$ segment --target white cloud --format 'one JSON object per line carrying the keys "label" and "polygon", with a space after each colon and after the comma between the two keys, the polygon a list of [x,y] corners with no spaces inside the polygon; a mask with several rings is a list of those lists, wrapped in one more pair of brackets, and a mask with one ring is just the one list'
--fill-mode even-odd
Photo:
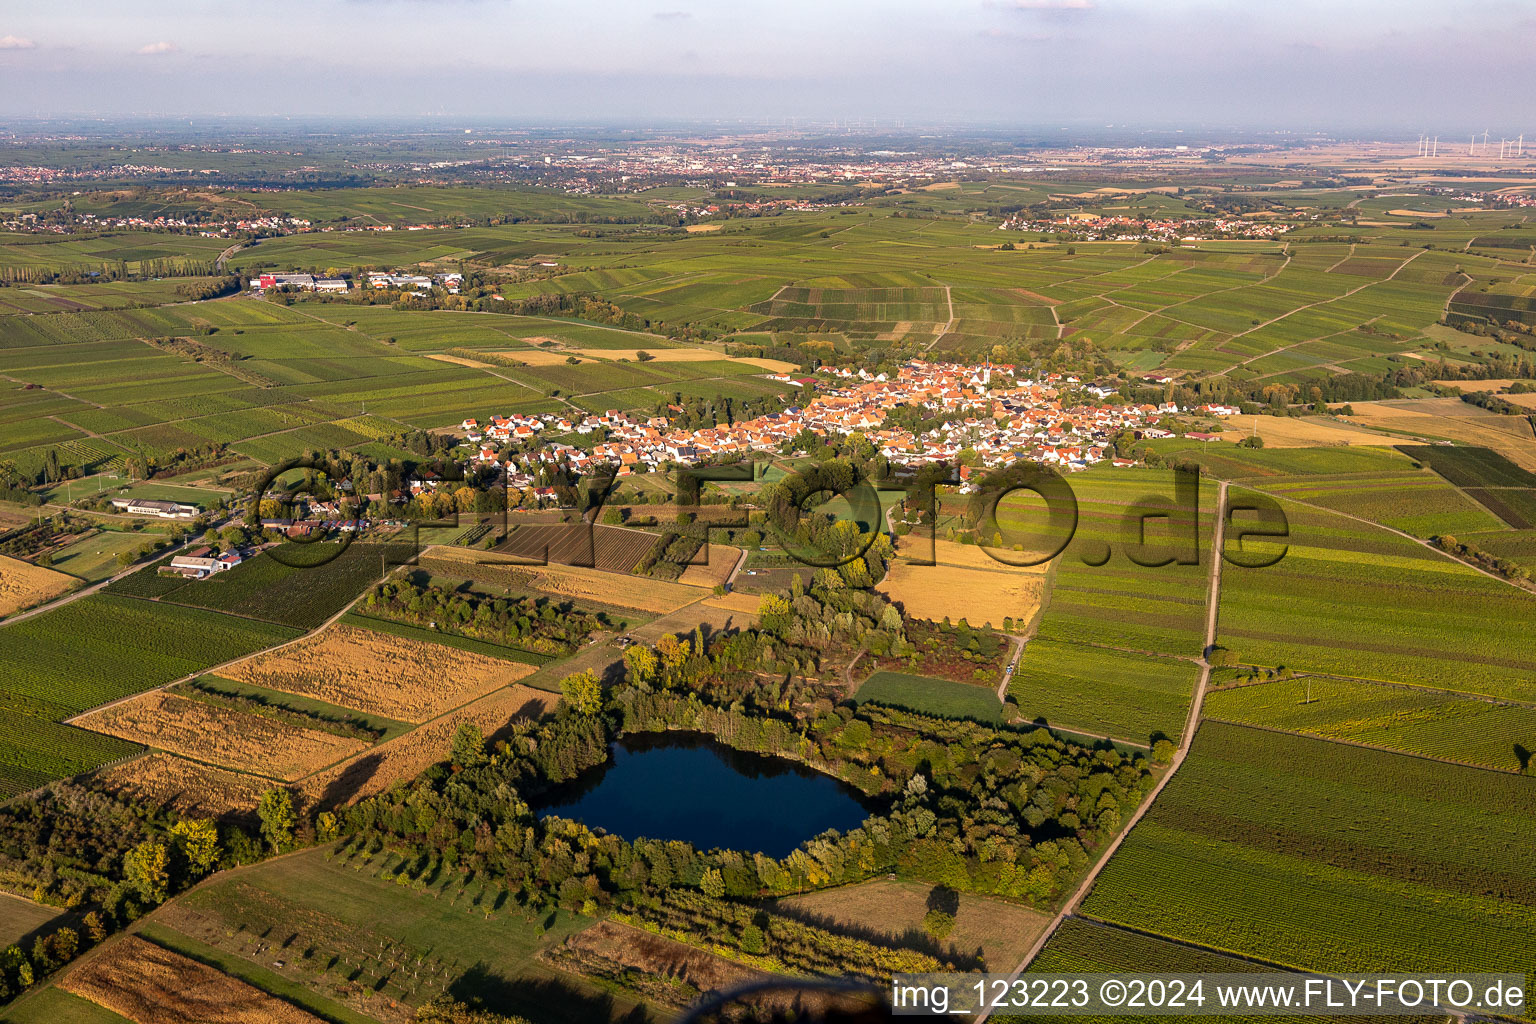
{"label": "white cloud", "polygon": [[1093,0],[998,0],[998,2],[989,2],[986,6],[1025,11],[1076,11],[1093,9],[1094,5]]}
{"label": "white cloud", "polygon": [[680,10],[657,11],[653,16],[654,19],[664,21],[676,21],[688,19],[692,17],[691,12]]}
{"label": "white cloud", "polygon": [[173,43],[166,41],[159,41],[154,43],[148,44],[140,48],[135,52],[139,55],[156,55],[174,52],[178,49]]}
{"label": "white cloud", "polygon": [[31,39],[8,34],[0,38],[0,50],[9,50],[32,49],[36,47],[35,42]]}

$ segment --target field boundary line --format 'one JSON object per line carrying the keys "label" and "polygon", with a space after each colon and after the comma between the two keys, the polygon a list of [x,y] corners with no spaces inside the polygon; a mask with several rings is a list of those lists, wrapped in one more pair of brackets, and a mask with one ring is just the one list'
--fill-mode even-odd
{"label": "field boundary line", "polygon": [[[176,679],[114,700],[82,711],[62,720],[61,724],[73,725],[81,717],[106,710],[149,693],[166,690],[172,687],[241,663],[254,658],[295,645],[323,631],[336,623],[372,590],[371,584],[331,617],[317,627],[291,639],[194,672]],[[393,570],[375,582],[376,584],[389,576]],[[249,621],[269,621],[250,619]]]}
{"label": "field boundary line", "polygon": [[[1052,918],[1008,978],[1010,984],[1018,978],[1043,949],[1063,921],[1073,914],[1092,888],[1098,876],[1183,763],[1192,744],[1198,724],[1211,669],[1208,659],[1201,655],[1202,668],[1190,706],[1189,716],[1179,744],[1167,769],[1151,791],[1144,797],[1126,824],[1087,872],[1072,894]],[[1220,481],[1212,543],[1212,560],[1209,576],[1205,651],[1215,643],[1219,602],[1219,593],[1228,483]],[[983,1024],[990,1015],[989,1009],[976,1016],[976,1024]]]}
{"label": "field boundary line", "polygon": [[[1356,683],[1385,688],[1407,690],[1412,692],[1427,693],[1497,705],[1507,705],[1536,710],[1536,701],[1462,690],[1400,680],[1380,679],[1307,670],[1298,672],[1290,681],[1278,678],[1241,681],[1214,687],[1211,692],[1222,692],[1303,680],[1309,678]],[[1252,666],[1266,668],[1280,666]]]}
{"label": "field boundary line", "polygon": [[[1532,590],[1519,584],[1457,557],[1426,540],[1405,532],[1368,519],[1267,490],[1252,483],[1246,483],[1240,485],[1284,501],[1289,501],[1299,505],[1325,513],[1342,516],[1349,519],[1396,535],[1411,541],[1445,559],[1465,567],[1519,591],[1530,594]],[[1223,492],[1229,481],[1222,480]]]}
{"label": "field boundary line", "polygon": [[1343,745],[1466,768],[1519,777],[1529,777],[1525,773],[1496,768],[1481,764],[1396,748],[1345,738],[1324,736],[1251,722],[1243,722],[1209,715],[1205,720],[1225,725]]}

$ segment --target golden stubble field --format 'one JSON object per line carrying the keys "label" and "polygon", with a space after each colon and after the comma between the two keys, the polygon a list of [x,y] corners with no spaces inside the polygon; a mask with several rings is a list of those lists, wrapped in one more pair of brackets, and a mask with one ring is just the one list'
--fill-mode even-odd
{"label": "golden stubble field", "polygon": [[[448,757],[453,734],[461,722],[474,722],[488,739],[517,720],[539,716],[553,709],[559,698],[555,694],[514,683],[388,741],[356,752],[353,756],[298,781],[293,787],[306,807],[338,807],[384,791],[397,780],[410,779]],[[163,753],[154,753],[108,770],[101,778],[107,789],[124,792],[153,805],[170,807],[185,815],[217,816],[229,813],[251,815],[263,792],[275,784],[255,775],[226,770]]]}
{"label": "golden stubble field", "polygon": [[0,556],[0,618],[47,601],[64,594],[78,583],[74,577],[7,556]]}
{"label": "golden stubble field", "polygon": [[966,619],[971,625],[1001,627],[1006,616],[1017,622],[1028,622],[1040,607],[1047,565],[1019,568],[996,561],[978,547],[941,540],[934,541],[933,557],[936,565],[917,565],[908,559],[927,557],[927,540],[910,535],[898,543],[898,556],[876,589],[901,606],[909,617],[934,621]]}
{"label": "golden stubble field", "polygon": [[1389,446],[1400,441],[1349,423],[1322,417],[1289,417],[1237,415],[1224,420],[1219,436],[1225,441],[1235,442],[1255,434],[1263,440],[1266,447],[1281,448],[1332,446]]}
{"label": "golden stubble field", "polygon": [[[1354,416],[1347,418],[1361,424],[1399,432],[1428,440],[1445,439],[1492,449],[1526,469],[1536,471],[1536,434],[1524,416],[1506,416],[1484,410],[1455,398],[1432,398],[1353,403]],[[1404,438],[1393,443],[1413,443]]]}
{"label": "golden stubble field", "polygon": [[218,817],[229,813],[250,814],[254,811],[263,792],[272,787],[272,783],[262,778],[216,768],[164,753],[154,753],[110,769],[101,776],[104,786],[111,791],[121,791],[151,805],[168,807],[183,815],[203,817]]}
{"label": "golden stubble field", "polygon": [[663,615],[700,598],[698,588],[674,582],[657,580],[582,567],[557,565],[537,566],[491,563],[485,554],[464,549],[438,546],[430,548],[420,557],[419,566],[429,572],[460,577],[528,592],[541,592],[578,602],[585,600]]}
{"label": "golden stubble field", "polygon": [[708,564],[686,566],[678,579],[679,583],[688,586],[711,588],[725,583],[742,555],[742,549],[728,545],[711,543],[707,547]]}
{"label": "golden stubble field", "polygon": [[532,666],[357,627],[337,624],[288,646],[252,657],[219,673],[227,679],[325,701],[330,704],[412,723],[424,722],[466,702],[521,679],[535,671]]}
{"label": "golden stubble field", "polygon": [[286,781],[301,778],[367,748],[364,741],[300,727],[162,691],[152,691],[80,717],[74,724],[198,761]]}
{"label": "golden stubble field", "polygon": [[120,939],[67,974],[59,984],[64,989],[139,1024],[322,1024],[321,1019],[231,976],[131,934]]}
{"label": "golden stubble field", "polygon": [[518,684],[498,690],[468,705],[303,781],[300,788],[306,806],[337,807],[382,792],[398,779],[409,779],[448,757],[453,735],[461,722],[474,722],[488,739],[517,719],[535,718],[553,709],[559,698],[554,694]]}

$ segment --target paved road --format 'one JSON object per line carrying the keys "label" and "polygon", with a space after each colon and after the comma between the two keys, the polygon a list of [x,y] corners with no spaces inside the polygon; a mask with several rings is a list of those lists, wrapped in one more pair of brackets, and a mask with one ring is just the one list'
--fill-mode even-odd
{"label": "paved road", "polygon": [[[1064,920],[1073,914],[1091,889],[1099,874],[1183,763],[1193,741],[1212,667],[1203,656],[1199,662],[1202,667],[1181,739],[1171,763],[1150,793],[1144,798],[1119,834],[1090,869],[1069,898],[1058,911],[1009,977],[1011,981],[1019,977],[1037,956]],[[1214,644],[1216,634],[1222,550],[1225,524],[1224,516],[1228,484],[1223,480],[1219,489],[1207,599],[1206,651]],[[977,1024],[982,1024],[990,1014],[986,1010],[976,1017]]]}

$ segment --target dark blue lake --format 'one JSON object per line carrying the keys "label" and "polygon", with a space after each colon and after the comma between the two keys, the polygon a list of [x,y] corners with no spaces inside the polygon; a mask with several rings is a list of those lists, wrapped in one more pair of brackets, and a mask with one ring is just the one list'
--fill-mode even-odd
{"label": "dark blue lake", "polygon": [[615,742],[612,762],[552,792],[539,807],[540,816],[557,814],[629,839],[644,838],[689,841],[700,849],[729,848],[783,857],[812,837],[832,827],[845,832],[860,825],[871,812],[861,801],[861,794],[840,781],[787,760],[738,751],[695,733],[636,733]]}

